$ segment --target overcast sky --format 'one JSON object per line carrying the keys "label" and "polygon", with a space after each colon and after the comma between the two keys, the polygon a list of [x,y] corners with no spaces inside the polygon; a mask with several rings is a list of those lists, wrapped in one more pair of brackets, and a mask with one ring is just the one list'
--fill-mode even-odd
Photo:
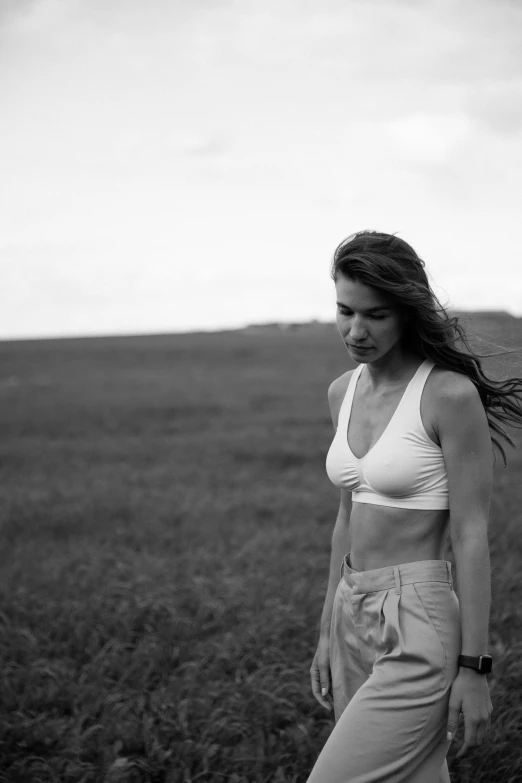
{"label": "overcast sky", "polygon": [[520,220],[522,199],[522,3],[511,0],[67,0],[0,0],[0,201],[0,337],[151,332],[232,326],[251,322],[334,319],[334,289],[328,273],[332,252],[345,235],[364,228],[400,233],[425,260],[435,292],[446,306],[470,309],[505,309],[522,316]]}

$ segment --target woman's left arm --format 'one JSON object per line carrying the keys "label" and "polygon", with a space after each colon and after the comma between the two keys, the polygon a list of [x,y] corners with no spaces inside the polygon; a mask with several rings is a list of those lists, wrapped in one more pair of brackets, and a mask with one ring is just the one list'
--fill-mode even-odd
{"label": "woman's left arm", "polygon": [[[488,653],[488,632],[491,597],[490,563],[487,532],[493,477],[493,464],[490,432],[486,414],[475,385],[467,376],[451,372],[439,377],[437,427],[447,471],[449,488],[450,534],[456,565],[462,636],[461,655],[476,656]],[[490,724],[492,706],[486,676],[470,668],[460,667],[451,689],[449,705],[448,730],[454,738],[458,726],[459,712],[463,714],[465,726],[464,742],[457,755],[459,759],[470,747],[481,744]]]}

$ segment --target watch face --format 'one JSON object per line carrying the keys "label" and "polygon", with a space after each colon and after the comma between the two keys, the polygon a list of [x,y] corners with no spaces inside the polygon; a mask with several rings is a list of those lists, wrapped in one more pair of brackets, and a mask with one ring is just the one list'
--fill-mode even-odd
{"label": "watch face", "polygon": [[484,655],[479,657],[479,671],[482,673],[490,673],[492,669],[492,656]]}

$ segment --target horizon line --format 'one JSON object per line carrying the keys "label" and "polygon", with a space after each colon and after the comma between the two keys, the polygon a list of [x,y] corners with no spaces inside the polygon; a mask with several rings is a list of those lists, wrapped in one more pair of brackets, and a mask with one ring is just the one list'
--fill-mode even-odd
{"label": "horizon line", "polygon": [[[306,321],[267,321],[251,322],[241,325],[230,326],[200,327],[175,330],[161,331],[156,330],[135,332],[131,331],[111,332],[101,332],[70,334],[57,334],[53,333],[30,336],[14,336],[0,337],[0,344],[11,343],[74,340],[90,340],[120,338],[159,337],[226,332],[239,332],[254,328],[281,328],[311,326],[335,326],[335,320],[323,320],[314,318]],[[516,315],[505,309],[466,310],[461,308],[447,308],[448,315],[479,316],[487,315],[508,316],[515,319],[522,318],[522,314]]]}

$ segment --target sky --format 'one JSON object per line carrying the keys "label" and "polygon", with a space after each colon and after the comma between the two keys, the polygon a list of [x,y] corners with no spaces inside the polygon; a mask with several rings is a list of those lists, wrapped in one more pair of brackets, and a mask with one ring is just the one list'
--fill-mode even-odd
{"label": "sky", "polygon": [[459,309],[501,309],[522,316],[519,227],[522,199],[522,3],[513,0],[154,0],[0,0],[0,339],[221,329],[272,321],[335,320],[335,290],[329,273],[332,253],[342,239],[363,228],[398,233],[424,258],[431,285],[444,306]]}

